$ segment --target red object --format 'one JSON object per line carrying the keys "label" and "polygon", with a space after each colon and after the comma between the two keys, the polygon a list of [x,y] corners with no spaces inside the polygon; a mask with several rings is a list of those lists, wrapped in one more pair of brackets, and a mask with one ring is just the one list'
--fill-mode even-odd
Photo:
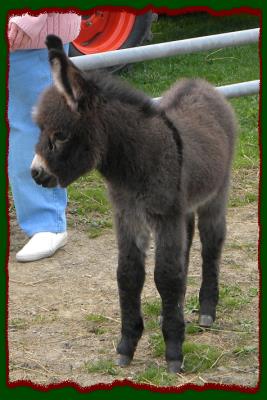
{"label": "red object", "polygon": [[77,50],[84,54],[90,54],[119,49],[127,39],[132,30],[136,17],[134,14],[123,11],[119,12],[109,11],[96,11],[95,13],[82,18],[81,29],[79,36],[72,43]]}

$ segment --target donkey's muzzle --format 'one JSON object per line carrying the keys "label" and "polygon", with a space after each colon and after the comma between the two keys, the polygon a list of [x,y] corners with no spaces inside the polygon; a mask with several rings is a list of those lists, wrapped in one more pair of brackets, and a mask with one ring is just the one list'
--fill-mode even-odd
{"label": "donkey's muzzle", "polygon": [[57,183],[57,179],[55,176],[48,173],[41,167],[32,167],[31,169],[31,173],[32,177],[37,184],[47,188],[52,188],[57,186],[58,182]]}

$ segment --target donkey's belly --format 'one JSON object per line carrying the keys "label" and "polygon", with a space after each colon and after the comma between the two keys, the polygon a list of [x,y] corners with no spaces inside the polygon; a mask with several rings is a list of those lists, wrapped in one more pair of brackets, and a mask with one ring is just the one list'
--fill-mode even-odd
{"label": "donkey's belly", "polygon": [[203,206],[211,201],[217,194],[217,190],[215,190],[205,195],[201,195],[193,197],[195,198],[188,199],[187,205],[188,211],[189,212],[195,212],[199,209],[198,208]]}

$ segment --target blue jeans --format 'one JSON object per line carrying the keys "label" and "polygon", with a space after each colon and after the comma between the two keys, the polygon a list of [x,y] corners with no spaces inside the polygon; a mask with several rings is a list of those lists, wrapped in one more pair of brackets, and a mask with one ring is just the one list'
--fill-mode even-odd
{"label": "blue jeans", "polygon": [[30,167],[35,151],[35,145],[38,140],[39,134],[39,129],[32,120],[31,114],[33,106],[35,105],[41,92],[52,83],[52,79],[48,59],[48,54],[46,49],[38,49],[36,50],[21,50],[10,53],[8,117],[10,130],[9,139],[8,169],[9,179],[14,201],[18,223],[25,233],[31,236],[36,233],[41,232],[51,232],[58,233],[66,230],[66,220],[65,211],[67,203],[67,193],[65,189],[59,188],[49,189],[39,186],[33,181],[30,171]]}

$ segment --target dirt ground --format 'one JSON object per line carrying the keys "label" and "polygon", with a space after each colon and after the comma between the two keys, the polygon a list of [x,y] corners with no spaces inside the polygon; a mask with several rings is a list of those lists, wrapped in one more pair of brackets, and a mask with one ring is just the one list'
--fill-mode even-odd
{"label": "dirt ground", "polygon": [[[116,377],[105,370],[89,373],[86,366],[101,360],[116,361],[116,353],[115,349],[120,329],[120,319],[116,279],[117,252],[115,238],[112,231],[95,239],[89,239],[85,231],[69,230],[69,243],[52,258],[24,264],[15,262],[15,254],[27,240],[17,227],[14,217],[11,216],[11,242],[9,268],[9,353],[10,381],[25,380],[44,385],[68,380],[87,387],[99,383],[109,383],[116,379],[128,378],[135,381],[135,377],[147,368],[152,359],[159,366],[165,367],[164,357],[155,357],[152,353],[149,340],[150,332],[146,330],[140,342],[132,366],[118,371]],[[199,385],[210,382],[256,387],[258,380],[258,296],[256,296],[224,313],[220,311],[216,324],[217,329],[203,331],[194,336],[194,342],[208,344],[219,348],[220,355],[212,367],[200,373],[187,372],[177,375],[177,386],[190,382]],[[221,266],[221,284],[225,287],[229,285],[241,288],[240,296],[247,295],[254,288],[258,288],[258,280],[259,276],[257,256],[258,233],[258,211],[255,203],[242,207],[228,209],[228,234]],[[197,294],[201,276],[200,263],[200,242],[196,232],[191,256],[187,297]],[[144,301],[149,301],[158,297],[153,280],[153,242],[147,260],[146,281],[142,296]],[[102,315],[106,322],[98,324],[104,329],[97,329],[97,324],[88,321],[87,315]],[[191,314],[186,317],[197,322],[197,315]],[[236,349],[240,347],[240,354]]]}

